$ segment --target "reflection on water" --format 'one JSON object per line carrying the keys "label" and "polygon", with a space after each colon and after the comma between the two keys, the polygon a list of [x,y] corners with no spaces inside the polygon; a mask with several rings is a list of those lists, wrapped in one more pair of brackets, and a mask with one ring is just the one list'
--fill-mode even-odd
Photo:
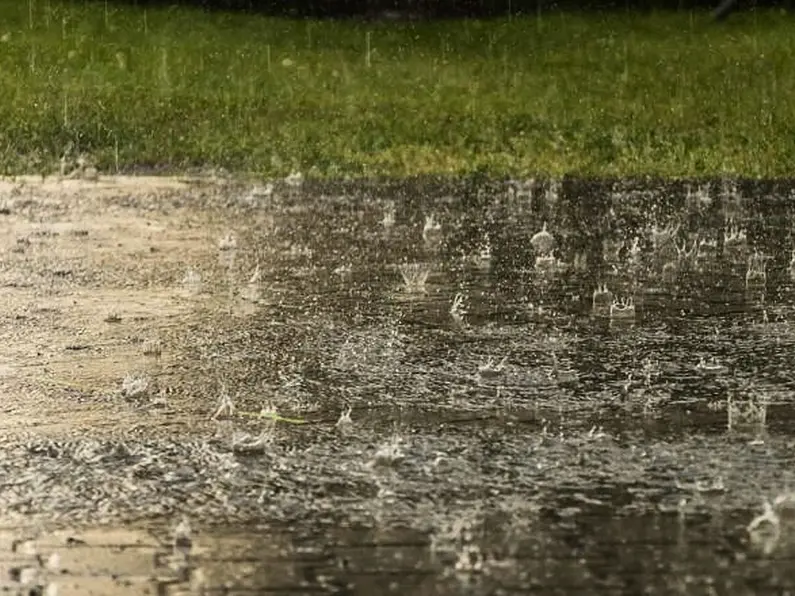
{"label": "reflection on water", "polygon": [[[107,467],[96,473],[109,493],[104,511],[139,518],[134,492],[168,503],[156,513],[189,516],[193,530],[179,561],[172,527],[155,541],[129,550],[134,563],[109,563],[110,571],[92,554],[78,555],[78,543],[44,543],[36,565],[58,550],[68,580],[115,574],[118,594],[124,577],[143,578],[163,593],[296,592],[356,593],[554,593],[689,594],[783,592],[795,583],[789,492],[793,459],[792,205],[786,185],[751,183],[668,184],[582,181],[503,183],[476,181],[339,187],[270,192],[264,205],[243,199],[229,230],[200,268],[187,264],[182,287],[192,295],[206,295],[206,324],[184,329],[179,345],[179,390],[202,398],[218,426],[216,436],[193,451],[150,445],[116,458],[113,444],[96,445],[89,461],[76,443],[57,447],[73,461]],[[41,493],[22,502],[5,499],[9,512],[63,508],[69,497]],[[38,465],[50,450],[29,447],[14,474]],[[8,565],[19,565],[10,542]]]}

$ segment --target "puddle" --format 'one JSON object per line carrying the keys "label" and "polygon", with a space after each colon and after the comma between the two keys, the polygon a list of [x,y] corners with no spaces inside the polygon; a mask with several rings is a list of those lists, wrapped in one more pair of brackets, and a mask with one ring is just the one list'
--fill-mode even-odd
{"label": "puddle", "polygon": [[793,218],[790,186],[782,182],[501,182],[477,181],[287,186],[257,191],[241,183],[135,178],[92,183],[21,180],[0,186],[4,345],[0,349],[0,383],[4,398],[0,430],[2,590],[13,593],[177,594],[182,593],[570,593],[767,593],[791,590],[793,430]]}

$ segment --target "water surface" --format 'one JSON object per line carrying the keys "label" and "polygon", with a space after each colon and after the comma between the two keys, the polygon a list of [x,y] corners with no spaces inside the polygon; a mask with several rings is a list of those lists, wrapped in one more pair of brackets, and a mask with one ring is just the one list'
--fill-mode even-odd
{"label": "water surface", "polygon": [[[273,191],[232,185],[201,199],[175,197],[170,208],[204,215],[182,225],[179,259],[140,264],[126,273],[131,287],[162,293],[163,311],[156,323],[158,348],[145,344],[140,375],[159,388],[139,392],[132,379],[116,392],[83,386],[72,396],[113,431],[7,433],[2,458],[8,587],[75,583],[77,592],[101,578],[103,593],[156,589],[158,593],[511,593],[720,594],[785,593],[794,587],[791,494],[793,453],[792,210],[785,183],[612,181],[415,181],[386,184],[276,185]],[[107,365],[110,348],[81,360],[84,370]],[[101,282],[88,270],[67,292]],[[771,503],[770,521],[751,523]],[[19,419],[40,420],[26,409]]]}

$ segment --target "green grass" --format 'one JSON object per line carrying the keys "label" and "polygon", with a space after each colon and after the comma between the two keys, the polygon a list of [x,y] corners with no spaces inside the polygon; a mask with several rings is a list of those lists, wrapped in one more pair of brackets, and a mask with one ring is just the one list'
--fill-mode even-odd
{"label": "green grass", "polygon": [[734,15],[728,23],[711,25],[706,14],[681,13],[588,15],[556,14],[500,20],[397,24],[297,21],[239,14],[207,13],[192,9],[149,9],[81,2],[0,0],[0,168],[7,173],[50,171],[67,146],[91,156],[105,172],[152,166],[176,171],[194,166],[223,166],[231,170],[279,176],[298,169],[309,175],[329,177],[460,173],[634,175],[690,176],[735,174],[755,177],[789,175],[795,152],[795,23],[776,12]]}

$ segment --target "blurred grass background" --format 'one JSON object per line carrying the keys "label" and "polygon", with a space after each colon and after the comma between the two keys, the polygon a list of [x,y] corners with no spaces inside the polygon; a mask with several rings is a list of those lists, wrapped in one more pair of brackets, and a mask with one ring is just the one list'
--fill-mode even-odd
{"label": "blurred grass background", "polygon": [[235,171],[279,177],[297,169],[308,175],[326,177],[472,173],[543,175],[788,176],[795,150],[795,24],[774,10],[743,13],[716,27],[706,12],[582,13],[563,12],[503,19],[383,22],[284,19],[260,15],[203,11],[195,8],[147,8],[95,2],[19,1],[0,0],[0,167],[4,173],[52,172],[65,151],[88,155],[104,172],[179,171],[194,167],[222,167]]}

